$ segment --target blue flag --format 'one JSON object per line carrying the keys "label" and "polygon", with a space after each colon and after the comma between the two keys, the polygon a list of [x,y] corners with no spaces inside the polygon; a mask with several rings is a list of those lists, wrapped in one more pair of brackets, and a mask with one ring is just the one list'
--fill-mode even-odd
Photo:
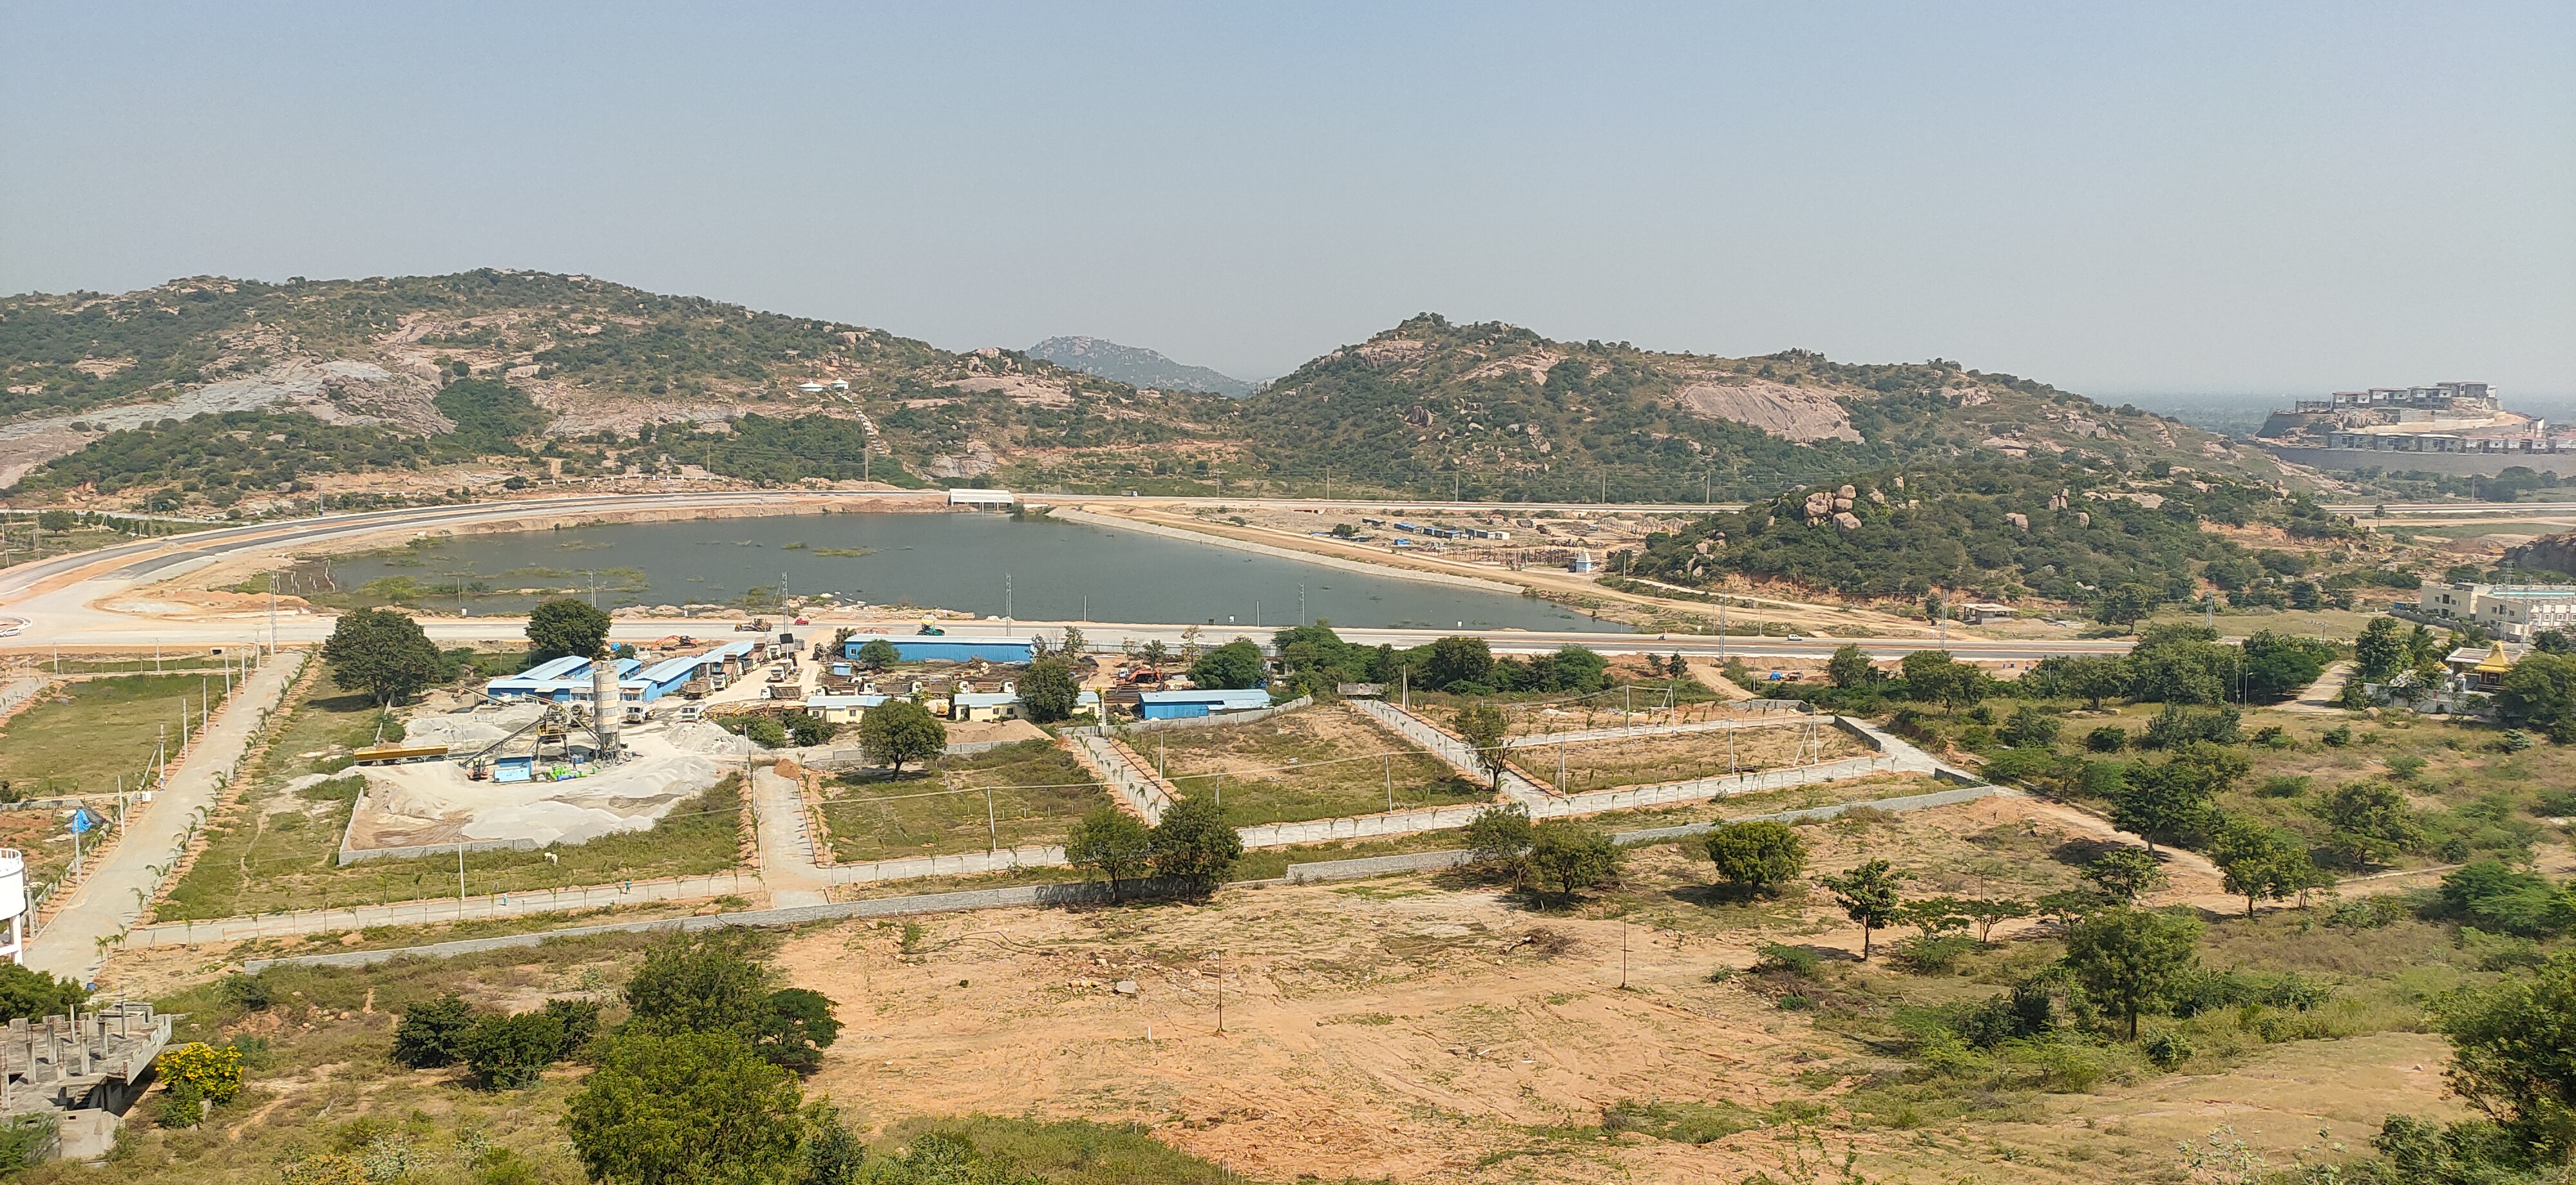
{"label": "blue flag", "polygon": [[75,834],[84,833],[92,828],[94,824],[92,817],[88,815],[85,808],[76,808],[75,813],[70,822],[70,830]]}

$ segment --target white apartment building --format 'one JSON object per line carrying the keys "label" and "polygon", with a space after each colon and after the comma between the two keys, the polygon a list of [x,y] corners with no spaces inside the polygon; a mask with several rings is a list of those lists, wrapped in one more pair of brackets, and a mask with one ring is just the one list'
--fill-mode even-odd
{"label": "white apartment building", "polygon": [[2419,612],[2430,618],[2476,624],[2495,637],[2527,641],[2540,632],[2551,629],[2576,631],[2576,584],[2540,585],[2463,584],[2424,582],[2419,591]]}

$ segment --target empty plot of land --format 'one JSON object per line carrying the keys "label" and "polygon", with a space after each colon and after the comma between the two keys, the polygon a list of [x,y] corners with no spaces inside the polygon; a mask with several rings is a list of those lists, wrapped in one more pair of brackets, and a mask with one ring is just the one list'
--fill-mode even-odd
{"label": "empty plot of land", "polygon": [[1536,783],[1572,793],[1684,781],[1862,755],[1863,748],[1843,731],[1818,722],[1812,727],[1792,726],[1654,734],[1551,745],[1522,746],[1511,750],[1514,763]]}
{"label": "empty plot of land", "polygon": [[[1664,706],[1664,688],[1645,684],[1633,689],[1619,689],[1580,699],[1524,703],[1494,702],[1505,714],[1508,738],[1518,739],[1551,734],[1621,728],[1701,724],[1720,721],[1752,722],[1783,717],[1784,711],[1765,713],[1722,700],[1710,699]],[[1411,711],[1454,733],[1459,712],[1473,701],[1443,695],[1436,697],[1415,696]]]}
{"label": "empty plot of land", "polygon": [[1209,794],[1222,800],[1226,822],[1238,826],[1352,816],[1402,808],[1481,801],[1491,798],[1490,788],[1458,777],[1446,764],[1412,746],[1348,705],[1328,704],[1245,723],[1162,731],[1132,739],[1130,744],[1148,764],[1157,763],[1183,795]]}
{"label": "empty plot of land", "polygon": [[199,696],[210,686],[219,701],[224,687],[220,675],[209,680],[193,675],[121,676],[66,683],[0,726],[0,779],[14,797],[113,793],[121,781],[127,790],[140,786],[166,728],[170,756],[178,756],[183,698],[192,721],[199,711]]}
{"label": "empty plot of land", "polygon": [[972,754],[944,758],[937,770],[896,780],[837,781],[831,785],[823,811],[835,860],[852,862],[1060,843],[1080,817],[1108,800],[1099,783],[1051,740],[1030,740]]}

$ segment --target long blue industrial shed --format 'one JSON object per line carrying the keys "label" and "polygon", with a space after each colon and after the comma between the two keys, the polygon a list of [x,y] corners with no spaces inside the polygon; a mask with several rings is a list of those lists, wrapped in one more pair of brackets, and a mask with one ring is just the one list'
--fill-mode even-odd
{"label": "long blue industrial shed", "polygon": [[1140,694],[1139,716],[1148,720],[1192,718],[1269,707],[1272,695],[1263,688],[1239,690],[1207,689],[1144,692]]}
{"label": "long blue industrial shed", "polygon": [[884,640],[894,645],[900,661],[942,661],[963,662],[978,659],[999,663],[1025,663],[1032,659],[1035,640],[1028,638],[996,637],[978,638],[913,635],[866,634],[853,636],[845,642],[844,657],[856,659],[862,646],[873,641]]}

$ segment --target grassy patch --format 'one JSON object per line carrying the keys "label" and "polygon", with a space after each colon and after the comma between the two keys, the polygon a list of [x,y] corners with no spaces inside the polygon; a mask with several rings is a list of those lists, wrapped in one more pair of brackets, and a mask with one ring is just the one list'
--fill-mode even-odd
{"label": "grassy patch", "polygon": [[[1068,754],[1049,740],[1029,740],[972,754],[943,758],[936,770],[896,780],[838,781],[823,809],[836,861],[855,862],[944,853],[972,852],[1060,842],[1082,816],[1105,801],[1102,790]],[[986,796],[980,793],[940,793],[992,787],[989,817]]]}
{"label": "grassy patch", "polygon": [[1032,1174],[1052,1185],[1235,1185],[1245,1179],[1206,1161],[1188,1155],[1154,1138],[1141,1124],[1104,1124],[1080,1120],[1048,1121],[978,1115],[959,1118],[915,1117],[893,1123],[875,1147],[880,1156],[894,1153],[922,1135],[934,1132],[964,1138],[988,1161],[1008,1160],[1021,1173]]}
{"label": "grassy patch", "polygon": [[408,948],[445,942],[685,916],[696,912],[696,903],[657,901],[628,906],[614,906],[413,925],[383,925],[363,927],[358,942],[347,942],[343,933],[255,940],[233,946],[226,955],[233,962],[254,958],[276,958],[315,954],[317,945],[327,952]]}
{"label": "grassy patch", "polygon": [[210,685],[220,701],[223,687],[221,676],[177,675],[94,678],[57,687],[53,696],[30,706],[0,728],[0,779],[13,797],[114,793],[120,777],[129,790],[143,783],[166,728],[169,754],[178,754],[183,699],[193,729],[201,693]]}
{"label": "grassy patch", "polygon": [[[256,829],[255,841],[233,845],[229,862],[211,861],[211,847],[158,913],[160,920],[227,917],[292,910],[417,900],[456,893],[459,867],[454,855],[363,861],[343,867],[336,865],[337,832],[302,826],[279,827],[246,817],[235,825]],[[464,892],[480,895],[716,872],[735,866],[739,853],[740,775],[731,775],[696,798],[681,802],[651,828],[540,851],[469,852],[464,859]],[[335,806],[345,822],[346,805]]]}
{"label": "grassy patch", "polygon": [[1562,771],[1565,792],[1578,793],[1627,786],[1661,784],[1816,761],[1813,741],[1822,740],[1822,759],[1833,760],[1863,752],[1849,735],[1826,725],[1811,736],[1794,726],[1654,735],[1515,748],[1513,761],[1527,776],[1554,788]]}
{"label": "grassy patch", "polygon": [[1457,776],[1446,764],[1404,742],[1349,706],[1326,705],[1256,721],[1200,728],[1164,730],[1129,738],[1130,745],[1149,765],[1159,762],[1169,779],[1185,794],[1210,794],[1222,799],[1225,820],[1234,827],[1341,817],[1412,807],[1490,801],[1490,789]]}

